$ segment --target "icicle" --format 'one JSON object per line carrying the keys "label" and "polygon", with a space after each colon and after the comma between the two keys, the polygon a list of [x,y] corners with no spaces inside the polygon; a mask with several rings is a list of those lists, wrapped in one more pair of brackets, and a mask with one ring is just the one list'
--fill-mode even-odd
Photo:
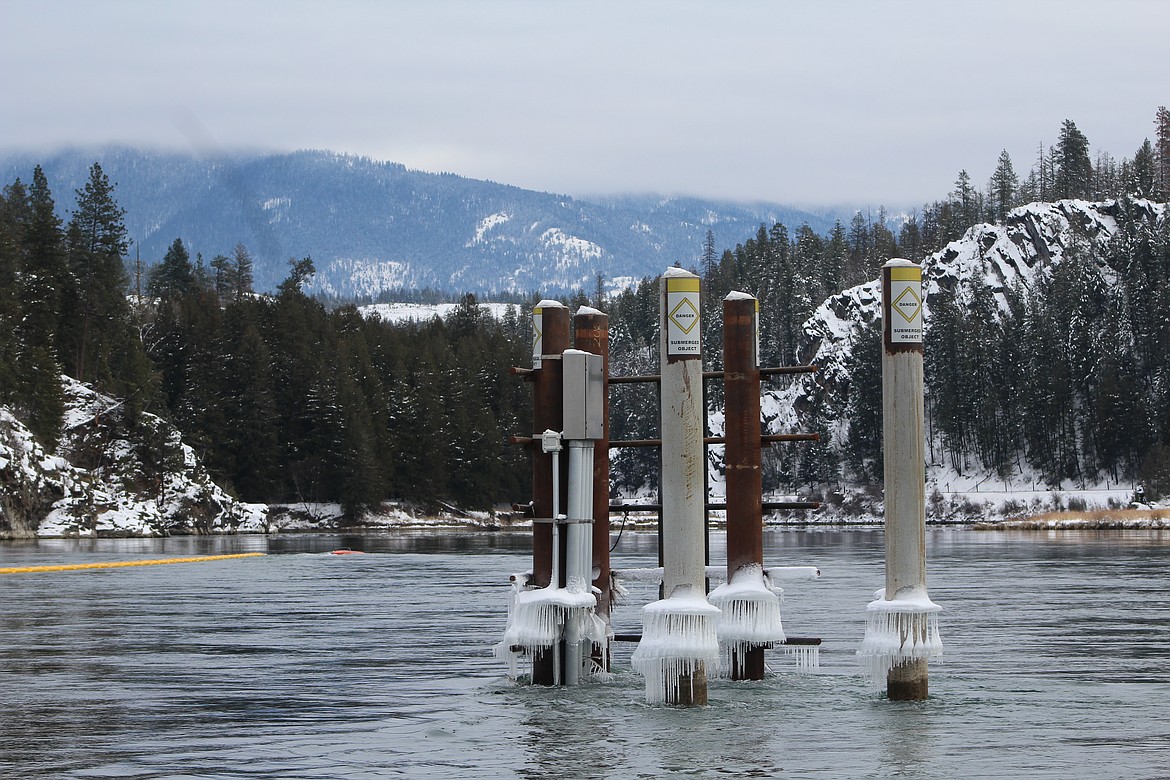
{"label": "icicle", "polygon": [[679,701],[680,682],[686,680],[692,684],[696,674],[717,667],[719,659],[719,646],[715,629],[715,620],[719,613],[718,607],[711,606],[702,595],[694,595],[689,587],[678,589],[668,598],[646,605],[643,609],[643,636],[631,658],[633,667],[645,677],[647,703],[660,704]]}
{"label": "icicle", "polygon": [[806,670],[819,668],[819,646],[815,645],[784,645],[783,649],[786,655],[795,657],[798,670]]}
{"label": "icicle", "polygon": [[493,655],[508,664],[509,678],[517,678],[520,656],[532,656],[539,650],[556,645],[566,634],[566,626],[572,627],[583,640],[604,645],[608,642],[605,625],[595,614],[596,598],[590,588],[583,592],[574,592],[567,588],[553,588],[525,589],[526,578],[514,576],[509,606],[509,617],[502,641],[493,648]]}
{"label": "icicle", "polygon": [[942,608],[930,600],[924,588],[909,588],[898,592],[894,599],[885,599],[883,589],[875,593],[875,600],[868,605],[866,631],[858,655],[863,668],[875,690],[880,690],[885,686],[889,670],[908,660],[935,657],[943,653],[937,618]]}
{"label": "icicle", "polygon": [[770,587],[761,566],[752,565],[741,568],[734,573],[731,582],[717,587],[708,597],[709,602],[721,610],[716,619],[718,642],[724,658],[723,671],[728,676],[742,676],[744,659],[748,648],[785,642],[785,637],[781,621],[778,588]]}

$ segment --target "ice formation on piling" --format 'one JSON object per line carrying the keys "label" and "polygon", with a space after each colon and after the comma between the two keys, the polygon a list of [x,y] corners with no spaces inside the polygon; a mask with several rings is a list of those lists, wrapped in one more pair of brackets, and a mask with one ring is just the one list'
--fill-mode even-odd
{"label": "ice formation on piling", "polygon": [[729,676],[742,677],[746,651],[753,647],[770,646],[786,641],[781,621],[779,589],[771,585],[765,576],[762,566],[755,564],[742,567],[733,574],[731,581],[715,588],[708,597],[709,602],[720,610],[715,622],[718,641],[724,659],[723,672]]}
{"label": "ice formation on piling", "polygon": [[530,660],[537,652],[555,646],[566,636],[576,636],[595,644],[605,645],[608,641],[606,624],[595,614],[596,598],[592,588],[563,588],[551,587],[528,589],[528,575],[513,575],[507,624],[502,641],[495,646],[494,655],[507,663],[509,677],[514,679],[518,677],[520,659],[526,655]]}
{"label": "ice formation on piling", "polygon": [[819,668],[819,645],[784,645],[783,649],[786,655],[796,658],[796,665],[798,670],[806,670]]}
{"label": "ice formation on piling", "polygon": [[865,635],[858,653],[859,659],[874,688],[879,691],[886,685],[887,675],[892,668],[908,661],[942,655],[942,643],[938,628],[938,617],[941,607],[930,600],[924,587],[900,589],[893,599],[886,599],[884,589],[877,591],[874,600],[867,607],[867,622]]}
{"label": "ice formation on piling", "polygon": [[702,594],[696,594],[690,586],[679,586],[669,597],[643,606],[643,635],[631,659],[633,667],[645,678],[647,702],[651,704],[675,703],[679,701],[680,684],[684,679],[693,685],[696,673],[718,668],[719,646],[714,625],[720,609],[711,605]]}

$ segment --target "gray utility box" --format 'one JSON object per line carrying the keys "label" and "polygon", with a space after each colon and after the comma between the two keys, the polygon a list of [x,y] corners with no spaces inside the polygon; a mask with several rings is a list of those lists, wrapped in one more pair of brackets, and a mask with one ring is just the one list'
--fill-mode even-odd
{"label": "gray utility box", "polygon": [[570,349],[563,352],[563,438],[570,440],[600,440],[604,434],[604,404],[605,382],[603,361],[602,356],[580,350]]}

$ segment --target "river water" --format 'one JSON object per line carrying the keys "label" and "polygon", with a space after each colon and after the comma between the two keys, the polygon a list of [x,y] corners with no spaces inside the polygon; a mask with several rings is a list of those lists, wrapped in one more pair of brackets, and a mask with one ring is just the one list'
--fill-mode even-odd
{"label": "river water", "polygon": [[[783,616],[788,635],[822,637],[821,669],[803,674],[783,653],[769,653],[770,676],[760,684],[712,680],[709,707],[689,710],[647,706],[641,677],[629,670],[630,644],[616,647],[614,679],[571,689],[534,688],[510,682],[490,650],[504,629],[508,573],[529,568],[529,539],[521,533],[415,534],[61,541],[0,544],[0,567],[260,551],[265,557],[136,568],[0,575],[0,778],[716,778],[761,777],[892,778],[1167,778],[1170,770],[1170,531],[1009,533],[947,529],[928,531],[929,594],[944,607],[940,622],[946,656],[931,663],[931,699],[915,703],[887,702],[859,675],[855,652],[863,634],[865,606],[884,581],[880,530],[775,530],[765,536],[767,564],[820,566],[821,580],[785,582]],[[626,533],[614,553],[615,569],[656,564],[655,537]],[[640,629],[639,605],[655,598],[652,586],[637,582],[613,621],[620,631]],[[320,554],[340,546],[374,554],[341,556]],[[712,559],[721,560],[724,540],[713,538]]]}

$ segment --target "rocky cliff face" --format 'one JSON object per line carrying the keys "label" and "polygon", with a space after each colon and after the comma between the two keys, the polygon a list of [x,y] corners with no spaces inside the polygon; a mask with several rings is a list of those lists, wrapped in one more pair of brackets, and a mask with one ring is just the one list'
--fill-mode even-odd
{"label": "rocky cliff face", "polygon": [[55,453],[48,453],[6,407],[0,409],[0,538],[29,538],[37,536],[153,536],[196,533],[227,533],[265,530],[266,507],[238,503],[212,481],[174,427],[154,415],[143,415],[132,428],[122,414],[122,403],[71,379],[63,378],[67,406],[62,439]]}
{"label": "rocky cliff face", "polygon": [[42,519],[47,516],[57,502],[63,500],[74,484],[80,483],[80,474],[61,458],[49,455],[36,441],[29,430],[14,417],[7,408],[0,407],[0,513],[0,538],[11,539],[34,538]]}
{"label": "rocky cliff face", "polygon": [[[1166,206],[1143,200],[1128,201],[1129,213],[1123,216],[1120,201],[1093,202],[1068,200],[1051,203],[1032,203],[1012,210],[1003,224],[982,224],[971,227],[963,237],[923,260],[923,281],[926,300],[924,311],[926,326],[930,327],[930,301],[941,293],[962,296],[960,279],[983,278],[1004,308],[1004,292],[1015,285],[1030,288],[1038,274],[1045,273],[1060,262],[1074,246],[1087,244],[1098,250],[1106,249],[1119,230],[1118,218],[1153,222],[1165,218]],[[818,364],[820,373],[805,380],[805,398],[831,403],[840,384],[849,382],[848,367],[854,343],[862,329],[874,326],[880,318],[881,292],[879,279],[849,289],[824,301],[804,325],[800,354],[801,362]]]}

